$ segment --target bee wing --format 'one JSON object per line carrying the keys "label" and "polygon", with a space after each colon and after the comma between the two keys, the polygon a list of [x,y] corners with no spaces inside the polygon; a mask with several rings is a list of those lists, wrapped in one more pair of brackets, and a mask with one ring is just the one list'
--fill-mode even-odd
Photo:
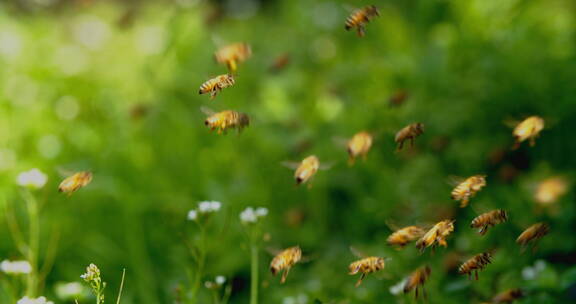
{"label": "bee wing", "polygon": [[319,167],[320,170],[326,170],[330,169],[334,166],[334,162],[330,162],[326,163],[321,163]]}
{"label": "bee wing", "polygon": [[391,220],[386,220],[384,221],[385,225],[389,228],[394,232],[401,229],[401,227],[396,224],[396,223]]}
{"label": "bee wing", "polygon": [[214,34],[211,37],[211,39],[214,44],[217,48],[224,46],[226,43],[226,41],[219,36],[220,35]]}
{"label": "bee wing", "polygon": [[66,169],[61,167],[57,167],[57,171],[60,176],[60,177],[64,178],[72,176],[75,172],[79,172],[78,171],[74,171],[69,169]]}
{"label": "bee wing", "polygon": [[203,113],[209,116],[213,116],[212,115],[216,114],[216,112],[210,108],[203,106],[201,106],[200,109]]}
{"label": "bee wing", "polygon": [[333,136],[332,139],[332,140],[336,146],[341,147],[347,147],[349,139],[348,139],[341,137],[337,136]]}
{"label": "bee wing", "polygon": [[368,256],[363,252],[359,250],[355,247],[354,246],[350,246],[349,248],[353,255],[359,258],[364,258]]}
{"label": "bee wing", "polygon": [[522,121],[514,118],[508,117],[509,118],[504,118],[502,122],[505,125],[510,128],[514,128]]}
{"label": "bee wing", "polygon": [[278,248],[274,247],[267,247],[266,250],[269,254],[275,256],[282,252],[282,250]]}
{"label": "bee wing", "polygon": [[293,170],[297,169],[300,165],[300,163],[299,162],[289,161],[282,161],[281,164],[283,166]]}
{"label": "bee wing", "polygon": [[347,11],[351,13],[352,12],[356,11],[356,10],[360,8],[356,7],[355,7],[351,5],[347,4],[342,4],[342,7]]}
{"label": "bee wing", "polygon": [[449,175],[446,180],[446,183],[452,186],[456,186],[461,183],[465,180],[465,178],[458,176],[453,175]]}

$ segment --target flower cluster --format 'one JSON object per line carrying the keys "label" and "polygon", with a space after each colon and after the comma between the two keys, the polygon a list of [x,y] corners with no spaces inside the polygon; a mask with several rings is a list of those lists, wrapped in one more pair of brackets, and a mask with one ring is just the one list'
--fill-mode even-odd
{"label": "flower cluster", "polygon": [[0,270],[5,273],[14,275],[21,274],[27,274],[31,273],[32,269],[32,268],[29,262],[24,260],[20,261],[13,261],[5,260],[0,263]]}
{"label": "flower cluster", "polygon": [[226,282],[226,278],[225,277],[220,275],[221,276],[216,276],[214,281],[206,281],[205,283],[205,287],[209,289],[213,289],[221,287]]}
{"label": "flower cluster", "polygon": [[42,296],[38,298],[33,299],[26,296],[17,301],[17,304],[55,304],[51,301],[49,301],[44,297]]}
{"label": "flower cluster", "polygon": [[81,284],[77,282],[70,282],[66,283],[60,283],[56,284],[55,288],[55,292],[57,296],[61,299],[68,300],[78,298],[82,296],[85,292],[85,287]]}
{"label": "flower cluster", "polygon": [[47,180],[47,175],[42,172],[38,169],[35,168],[21,173],[17,177],[17,184],[24,187],[28,187],[33,189],[37,189],[41,188],[46,184]]}
{"label": "flower cluster", "polygon": [[106,283],[101,280],[99,268],[94,264],[90,264],[86,269],[86,273],[80,276],[83,280],[89,284],[93,291],[96,297],[98,304],[104,303],[104,288],[106,287]]}
{"label": "flower cluster", "polygon": [[240,213],[240,219],[243,224],[256,223],[260,217],[265,217],[268,213],[268,209],[263,207],[260,207],[255,209],[251,207],[248,207]]}
{"label": "flower cluster", "polygon": [[219,211],[221,207],[221,202],[215,201],[203,201],[198,204],[198,208],[189,211],[187,216],[188,220],[195,221],[198,219],[199,215],[204,214],[206,214]]}

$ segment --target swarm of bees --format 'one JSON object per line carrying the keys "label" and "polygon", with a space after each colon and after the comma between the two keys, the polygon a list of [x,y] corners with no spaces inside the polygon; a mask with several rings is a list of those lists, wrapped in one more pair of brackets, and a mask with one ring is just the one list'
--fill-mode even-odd
{"label": "swarm of bees", "polygon": [[70,195],[74,192],[83,187],[89,184],[92,180],[92,173],[87,171],[82,171],[74,174],[64,179],[60,184],[57,191]]}
{"label": "swarm of bees", "polygon": [[281,283],[285,283],[288,274],[292,266],[293,266],[301,260],[302,256],[302,252],[299,246],[295,246],[286,249],[281,252],[275,256],[272,260],[270,264],[270,269],[271,273],[275,276],[278,272],[283,271],[281,278]]}
{"label": "swarm of bees", "polygon": [[478,280],[478,271],[484,269],[487,265],[491,263],[492,257],[490,253],[484,252],[486,253],[481,253],[474,256],[465,262],[459,267],[458,272],[461,274],[467,274],[470,279],[473,272],[475,275],[475,279]]}
{"label": "swarm of bees", "polygon": [[460,201],[460,207],[464,208],[468,205],[470,198],[474,196],[478,192],[486,185],[485,175],[475,175],[466,179],[455,187],[451,194],[451,197],[453,200]]}

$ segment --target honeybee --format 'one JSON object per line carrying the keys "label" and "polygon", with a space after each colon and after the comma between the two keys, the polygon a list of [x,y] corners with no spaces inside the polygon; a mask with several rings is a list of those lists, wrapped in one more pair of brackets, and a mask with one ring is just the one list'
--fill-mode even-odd
{"label": "honeybee", "polygon": [[392,107],[396,107],[400,106],[407,100],[408,96],[408,92],[406,90],[400,89],[402,90],[397,90],[389,99],[389,106]]}
{"label": "honeybee", "polygon": [[412,148],[414,144],[414,139],[418,136],[424,133],[424,124],[420,123],[414,123],[405,127],[396,133],[395,138],[395,142],[398,144],[397,151],[400,151],[403,147],[404,141],[410,139],[411,145]]}
{"label": "honeybee", "polygon": [[511,303],[516,300],[520,299],[524,296],[524,292],[520,289],[516,288],[514,289],[510,289],[502,292],[498,294],[492,299],[492,303]]}
{"label": "honeybee", "polygon": [[422,292],[425,299],[426,297],[426,293],[424,287],[424,285],[431,273],[431,270],[429,266],[425,266],[418,269],[411,274],[408,278],[405,284],[403,290],[405,294],[415,289],[415,298],[418,299],[418,289],[421,285]]}
{"label": "honeybee", "polygon": [[348,161],[350,165],[354,164],[356,157],[362,156],[365,160],[372,145],[373,140],[372,135],[364,131],[363,131],[356,134],[348,141],[347,145],[347,149],[349,156],[349,161]]}
{"label": "honeybee", "polygon": [[299,246],[295,246],[286,249],[281,252],[275,256],[272,260],[270,264],[270,270],[274,276],[280,271],[284,270],[281,277],[281,283],[284,283],[289,272],[292,266],[301,260],[302,254],[301,250]]}
{"label": "honeybee", "polygon": [[296,169],[294,176],[298,185],[308,182],[316,173],[320,167],[320,163],[318,157],[314,155],[312,155],[303,159],[299,166]]}
{"label": "honeybee", "polygon": [[568,183],[565,178],[559,177],[551,177],[540,182],[537,187],[534,197],[537,202],[543,205],[551,204],[555,202],[568,191]]}
{"label": "honeybee", "polygon": [[275,73],[280,71],[284,69],[290,62],[290,58],[289,54],[282,54],[275,58],[274,62],[272,64],[269,69],[270,72]]}
{"label": "honeybee", "polygon": [[460,207],[463,208],[467,206],[471,197],[472,197],[486,185],[485,175],[475,175],[466,179],[455,187],[451,193],[451,197],[453,200],[460,201]]}
{"label": "honeybee", "polygon": [[446,238],[450,233],[454,231],[454,220],[443,220],[433,226],[430,230],[425,233],[423,237],[419,239],[416,243],[416,247],[421,251],[428,247],[432,246],[433,249],[437,244],[444,247],[447,247]]}
{"label": "honeybee", "polygon": [[387,244],[394,246],[398,246],[402,249],[408,243],[417,239],[423,236],[425,232],[422,228],[415,226],[409,226],[398,230],[391,234],[387,239]]}
{"label": "honeybee", "polygon": [[361,276],[355,285],[356,288],[360,285],[367,274],[382,270],[384,269],[385,265],[385,259],[381,257],[370,256],[372,257],[366,257],[361,259],[354,262],[349,265],[349,275],[354,275],[360,272]]}
{"label": "honeybee", "polygon": [[82,171],[74,174],[64,179],[60,184],[58,188],[59,192],[63,192],[69,195],[81,188],[87,185],[91,182],[92,178],[92,173],[88,171]]}
{"label": "honeybee", "polygon": [[200,86],[199,93],[200,94],[210,93],[210,99],[214,99],[219,92],[223,89],[231,86],[235,84],[235,80],[231,74],[223,74],[209,80],[205,82]]}
{"label": "honeybee", "polygon": [[549,233],[549,226],[544,223],[537,223],[524,230],[519,236],[516,241],[519,244],[524,248],[526,246],[530,243],[534,243]]}
{"label": "honeybee", "polygon": [[203,112],[209,115],[206,119],[204,123],[212,130],[217,130],[218,134],[226,133],[227,130],[235,128],[240,132],[245,127],[249,126],[250,120],[247,114],[230,110],[226,110],[221,112],[215,113],[207,108],[202,108]]}
{"label": "honeybee", "polygon": [[345,24],[345,28],[347,31],[355,27],[356,27],[358,36],[362,38],[365,34],[365,27],[368,22],[372,19],[380,15],[377,7],[373,5],[370,5],[363,8],[355,10],[346,20]]}
{"label": "honeybee", "polygon": [[475,272],[475,279],[478,280],[478,270],[483,270],[487,265],[491,263],[491,259],[492,257],[490,253],[484,252],[486,253],[481,253],[474,256],[465,262],[459,267],[458,272],[461,274],[468,274],[468,277],[471,278],[472,273]]}
{"label": "honeybee", "polygon": [[471,228],[480,228],[479,232],[482,236],[487,232],[488,228],[500,223],[507,221],[508,217],[506,210],[496,209],[498,210],[494,210],[482,214],[473,219],[471,223]]}
{"label": "honeybee", "polygon": [[530,116],[521,122],[515,127],[513,131],[513,135],[516,141],[513,149],[518,148],[522,142],[528,139],[530,140],[530,146],[535,146],[535,138],[537,137],[544,127],[544,121],[541,117],[537,116]]}
{"label": "honeybee", "polygon": [[215,60],[219,63],[227,64],[226,65],[230,73],[235,73],[237,69],[237,62],[243,62],[251,56],[251,47],[246,43],[235,43],[223,47],[217,50],[214,54]]}

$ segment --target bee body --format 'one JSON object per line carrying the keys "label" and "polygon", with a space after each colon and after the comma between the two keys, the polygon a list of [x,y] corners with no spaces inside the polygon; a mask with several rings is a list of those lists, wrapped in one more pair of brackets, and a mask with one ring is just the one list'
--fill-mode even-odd
{"label": "bee body", "polygon": [[350,139],[347,145],[347,149],[349,156],[349,164],[352,165],[355,161],[356,158],[361,156],[365,159],[372,145],[373,140],[372,135],[368,133],[363,131],[356,134]]}
{"label": "bee body", "polygon": [[488,228],[500,223],[507,221],[508,217],[506,210],[496,209],[498,210],[493,210],[480,215],[473,219],[471,223],[471,228],[480,228],[479,232],[482,236],[487,232]]}
{"label": "bee body", "polygon": [[527,118],[518,124],[513,131],[513,135],[516,141],[514,148],[518,148],[521,143],[526,140],[530,140],[530,146],[535,146],[535,140],[544,127],[544,121],[541,117],[537,116],[532,116]]}
{"label": "bee body", "polygon": [[274,257],[271,262],[270,267],[271,272],[274,276],[280,271],[284,270],[281,279],[281,283],[284,283],[291,267],[301,260],[302,254],[301,250],[299,246],[295,246],[284,250]]}
{"label": "bee body", "polygon": [[302,160],[302,161],[295,171],[294,177],[298,185],[308,182],[316,173],[320,167],[320,163],[318,158],[314,155],[311,155]]}
{"label": "bee body", "polygon": [[516,300],[520,299],[524,296],[524,292],[520,289],[516,288],[514,289],[510,289],[502,292],[498,294],[492,299],[492,303],[511,303]]}
{"label": "bee body", "polygon": [[416,300],[418,297],[418,291],[419,287],[421,287],[424,297],[426,297],[426,293],[424,289],[424,285],[426,281],[429,277],[431,273],[431,270],[429,266],[425,266],[418,269],[411,274],[408,278],[404,286],[403,291],[405,293],[412,292],[410,291],[415,290],[415,294]]}
{"label": "bee body", "polygon": [[365,34],[365,27],[368,22],[375,17],[379,16],[379,11],[377,7],[373,5],[370,5],[363,8],[354,11],[346,20],[345,25],[345,29],[348,30],[355,28],[357,29],[357,33],[359,37],[363,37]]}
{"label": "bee body", "polygon": [[205,121],[205,125],[209,127],[212,130],[217,130],[217,134],[225,133],[229,129],[235,128],[241,131],[245,127],[249,126],[250,119],[247,114],[242,113],[230,110],[219,112],[209,116]]}
{"label": "bee body", "polygon": [[223,89],[231,86],[235,84],[235,81],[232,75],[228,74],[223,74],[209,80],[205,82],[200,86],[199,93],[200,94],[210,93],[211,99],[212,99]]}
{"label": "bee body", "polygon": [[390,245],[394,246],[398,246],[402,248],[407,244],[412,241],[416,240],[424,235],[425,231],[421,228],[416,226],[409,226],[398,230],[393,233],[388,237],[387,242]]}
{"label": "bee body", "polygon": [[522,232],[516,241],[519,244],[524,247],[530,243],[534,243],[549,233],[549,226],[544,223],[538,223],[531,226]]}
{"label": "bee body", "polygon": [[223,47],[217,50],[214,54],[215,60],[219,63],[225,64],[228,68],[230,73],[235,73],[237,69],[237,63],[242,62],[249,58],[252,54],[250,46],[246,43],[235,43]]}
{"label": "bee body", "polygon": [[458,272],[461,274],[466,274],[470,277],[474,271],[476,280],[478,280],[478,270],[484,269],[487,265],[491,263],[492,257],[490,253],[481,253],[474,256],[465,262],[459,267]]}
{"label": "bee body", "polygon": [[423,131],[424,125],[421,123],[414,123],[405,127],[396,133],[395,138],[395,142],[398,144],[397,151],[400,151],[403,147],[403,145],[406,140],[410,140],[412,147],[414,144],[414,139],[425,132]]}
{"label": "bee body", "polygon": [[63,192],[69,195],[81,188],[87,185],[91,182],[92,178],[92,173],[87,171],[82,171],[76,173],[69,177],[68,177],[61,182],[58,188],[59,192]]}
{"label": "bee body", "polygon": [[468,205],[470,198],[474,196],[478,192],[486,185],[485,175],[475,175],[468,178],[456,186],[451,193],[451,198],[454,200],[460,201],[460,207],[465,207]]}
{"label": "bee body", "polygon": [[361,277],[357,282],[355,286],[358,287],[361,283],[364,278],[367,274],[382,270],[385,266],[385,262],[384,258],[371,256],[373,257],[367,257],[354,262],[349,265],[349,274],[354,275],[361,272]]}
{"label": "bee body", "polygon": [[430,230],[425,233],[423,237],[419,239],[416,243],[416,247],[421,251],[428,247],[432,247],[433,248],[437,245],[447,247],[446,238],[450,233],[454,231],[454,220],[444,220],[434,225]]}

